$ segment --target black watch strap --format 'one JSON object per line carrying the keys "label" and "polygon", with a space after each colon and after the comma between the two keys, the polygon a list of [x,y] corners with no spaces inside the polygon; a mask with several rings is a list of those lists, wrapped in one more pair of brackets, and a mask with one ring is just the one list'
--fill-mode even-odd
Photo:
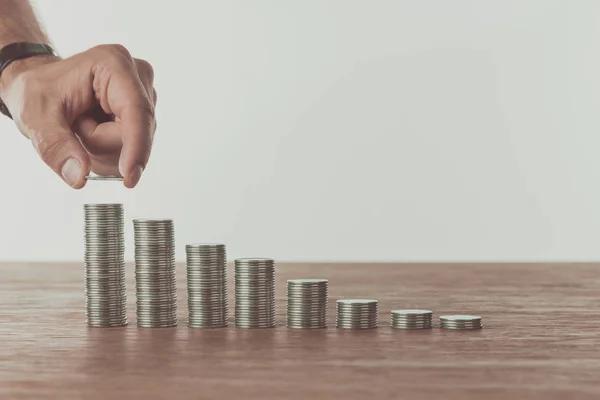
{"label": "black watch strap", "polygon": [[[18,43],[14,43],[7,45],[0,50],[0,77],[5,68],[9,66],[14,61],[35,56],[44,55],[56,55],[55,51],[49,44],[39,43],[34,43],[20,42]],[[7,108],[2,100],[0,98],[0,112],[10,118],[12,118]]]}

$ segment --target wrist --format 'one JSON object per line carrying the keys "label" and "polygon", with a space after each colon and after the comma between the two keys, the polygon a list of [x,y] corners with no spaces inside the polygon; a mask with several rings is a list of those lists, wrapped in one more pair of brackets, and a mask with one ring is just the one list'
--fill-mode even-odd
{"label": "wrist", "polygon": [[42,55],[37,55],[13,61],[3,70],[0,76],[0,99],[6,89],[9,88],[14,80],[23,73],[40,66],[55,62],[61,59],[58,56],[49,54],[44,54]]}

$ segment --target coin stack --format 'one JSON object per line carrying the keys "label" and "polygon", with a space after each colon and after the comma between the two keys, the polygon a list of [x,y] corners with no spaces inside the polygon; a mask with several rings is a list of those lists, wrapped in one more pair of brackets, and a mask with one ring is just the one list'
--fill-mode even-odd
{"label": "coin stack", "polygon": [[399,329],[428,329],[432,327],[432,320],[433,312],[430,310],[421,310],[407,309],[405,310],[392,310],[390,324],[392,328]]}
{"label": "coin stack", "polygon": [[228,323],[228,304],[226,256],[226,248],[224,244],[191,244],[186,246],[188,302],[188,326],[196,328],[215,328],[226,327]]}
{"label": "coin stack", "polygon": [[86,318],[89,326],[98,327],[114,327],[127,325],[126,302],[127,304],[125,263],[124,258],[124,233],[123,210],[122,204],[84,204],[85,238],[85,276]]}
{"label": "coin stack", "polygon": [[175,265],[174,225],[172,220],[166,219],[134,219],[135,268],[137,307],[137,324],[141,327],[169,327],[177,325],[177,292]]}
{"label": "coin stack", "polygon": [[378,323],[378,301],[371,299],[342,299],[337,301],[337,327],[347,329],[369,329],[376,328]]}
{"label": "coin stack", "polygon": [[441,328],[445,329],[462,330],[467,330],[482,329],[482,321],[480,316],[468,315],[446,315],[440,317]]}
{"label": "coin stack", "polygon": [[275,284],[274,280],[275,272],[275,264],[273,259],[265,258],[244,258],[235,260],[235,326],[242,328],[270,328],[275,327]]}
{"label": "coin stack", "polygon": [[287,301],[286,315],[288,328],[326,328],[327,324],[328,279],[295,279],[287,281],[287,291],[286,295]]}

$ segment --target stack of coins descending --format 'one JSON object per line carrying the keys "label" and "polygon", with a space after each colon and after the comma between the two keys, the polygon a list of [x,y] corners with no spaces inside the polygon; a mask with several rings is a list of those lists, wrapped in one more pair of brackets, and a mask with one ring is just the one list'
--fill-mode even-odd
{"label": "stack of coins descending", "polygon": [[327,324],[328,284],[328,280],[324,279],[295,279],[287,281],[287,288],[286,297],[287,301],[286,314],[288,328],[326,328]]}
{"label": "stack of coins descending", "polygon": [[235,326],[241,328],[270,328],[275,327],[275,264],[273,259],[267,258],[244,258],[235,260]]}
{"label": "stack of coins descending", "polygon": [[440,316],[441,328],[445,329],[462,330],[467,330],[482,329],[482,320],[480,316],[468,315],[446,315],[444,316]]}
{"label": "stack of coins descending", "polygon": [[85,276],[86,316],[88,325],[94,327],[114,327],[127,325],[126,302],[127,304],[125,263],[124,258],[124,235],[123,206],[119,204],[85,204],[84,208],[85,234]]}
{"label": "stack of coins descending", "polygon": [[427,329],[432,328],[432,321],[433,311],[429,310],[421,310],[408,309],[404,310],[391,310],[391,319],[390,324],[392,328],[399,329]]}
{"label": "stack of coins descending", "polygon": [[177,296],[174,231],[173,221],[168,219],[135,219],[134,224],[136,297],[137,301],[137,325],[141,327],[169,327],[176,326],[178,322],[177,313]]}
{"label": "stack of coins descending", "polygon": [[191,244],[186,246],[188,306],[188,326],[195,328],[219,328],[228,326],[228,305],[226,248],[224,244]]}
{"label": "stack of coins descending", "polygon": [[337,327],[345,329],[369,329],[376,328],[378,323],[378,301],[373,299],[342,299],[337,301]]}

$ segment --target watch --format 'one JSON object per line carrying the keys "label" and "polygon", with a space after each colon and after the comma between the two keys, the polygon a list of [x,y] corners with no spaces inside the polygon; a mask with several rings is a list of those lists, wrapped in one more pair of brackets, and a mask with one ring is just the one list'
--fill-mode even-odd
{"label": "watch", "polygon": [[[18,42],[7,45],[0,50],[0,78],[3,71],[14,61],[40,55],[51,55],[58,56],[54,50],[49,44],[39,43]],[[4,102],[0,98],[0,112],[10,118],[12,118]]]}

